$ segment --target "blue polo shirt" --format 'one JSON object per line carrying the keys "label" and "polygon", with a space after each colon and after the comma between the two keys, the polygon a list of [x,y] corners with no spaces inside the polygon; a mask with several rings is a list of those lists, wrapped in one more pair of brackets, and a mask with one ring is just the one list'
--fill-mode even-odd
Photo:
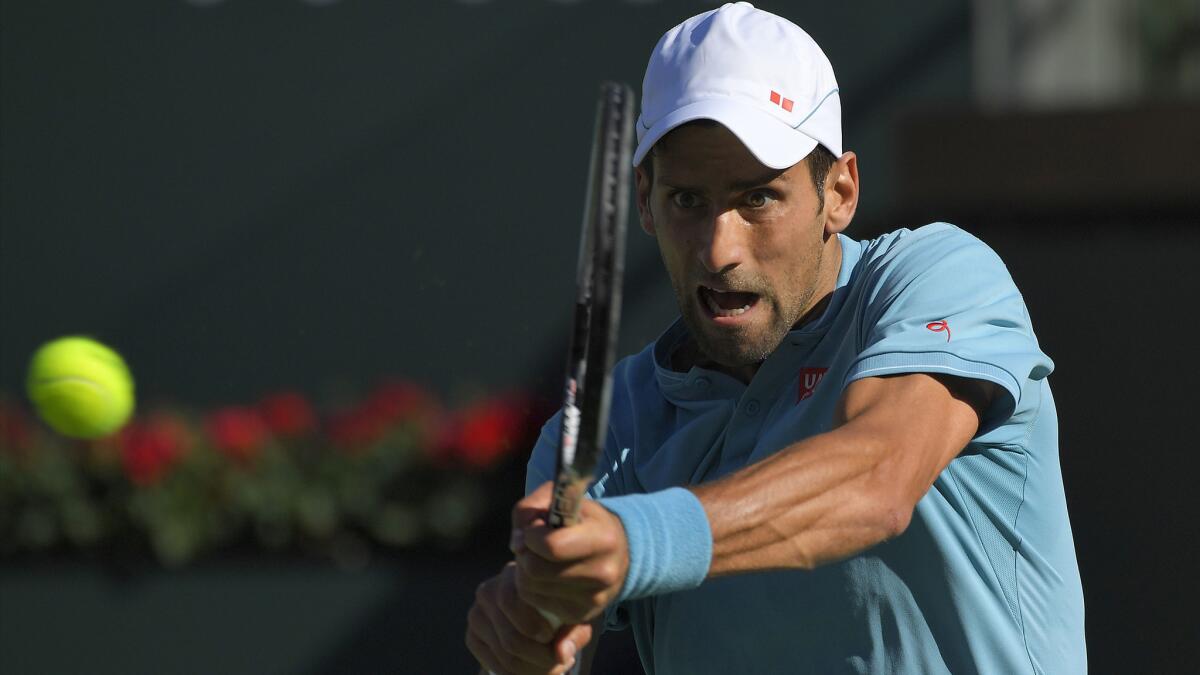
{"label": "blue polo shirt", "polygon": [[[688,336],[680,320],[644,351],[621,361],[615,370],[609,441],[590,494],[594,497],[650,492],[719,479],[809,436],[830,430],[837,401],[848,384],[863,377],[923,371],[986,380],[1001,391],[984,415],[978,434],[946,468],[918,504],[905,533],[848,559],[812,570],[771,571],[709,579],[695,589],[624,602],[610,610],[609,628],[631,626],[645,670],[651,675],[754,673],[1046,673],[1054,675],[1086,672],[1082,593],[1059,465],[1056,411],[1047,378],[1054,364],[1039,348],[1024,301],[999,257],[978,239],[942,222],[861,242],[840,236],[843,259],[831,302],[821,318],[789,333],[747,385],[726,374],[696,367],[686,372],[672,371],[669,356]],[[528,464],[527,491],[550,479],[554,469],[559,418],[548,422]]]}

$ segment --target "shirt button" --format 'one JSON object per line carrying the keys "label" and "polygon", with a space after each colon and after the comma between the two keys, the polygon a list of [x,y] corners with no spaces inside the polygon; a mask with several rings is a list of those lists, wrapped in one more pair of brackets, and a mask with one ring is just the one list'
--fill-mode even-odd
{"label": "shirt button", "polygon": [[744,407],[744,411],[747,416],[754,416],[758,413],[760,409],[760,405],[759,401],[755,399],[751,399],[746,403]]}

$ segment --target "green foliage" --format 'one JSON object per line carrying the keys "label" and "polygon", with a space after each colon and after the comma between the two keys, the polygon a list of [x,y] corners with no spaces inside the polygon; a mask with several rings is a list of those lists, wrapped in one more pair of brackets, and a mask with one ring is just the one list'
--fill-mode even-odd
{"label": "green foliage", "polygon": [[372,549],[453,548],[465,544],[487,509],[486,480],[516,447],[528,447],[537,424],[521,396],[489,400],[460,411],[447,411],[412,385],[387,385],[354,408],[319,417],[298,394],[277,395],[255,407],[228,408],[205,414],[193,411],[161,410],[138,417],[117,435],[94,441],[77,441],[58,436],[33,422],[25,408],[0,397],[0,556],[112,549],[150,551],[165,566],[180,566],[207,552],[239,546],[275,551],[317,551],[352,566]]}

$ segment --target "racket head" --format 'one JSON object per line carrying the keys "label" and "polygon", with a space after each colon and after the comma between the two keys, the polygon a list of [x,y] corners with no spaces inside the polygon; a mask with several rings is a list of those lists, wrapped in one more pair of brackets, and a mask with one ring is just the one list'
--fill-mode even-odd
{"label": "racket head", "polygon": [[554,493],[548,521],[556,528],[576,522],[580,505],[606,443],[612,386],[611,371],[614,363],[621,304],[625,238],[630,203],[634,113],[633,92],[626,84],[607,82],[601,85],[593,134],[587,192],[581,232],[573,327],[570,336],[562,421]]}

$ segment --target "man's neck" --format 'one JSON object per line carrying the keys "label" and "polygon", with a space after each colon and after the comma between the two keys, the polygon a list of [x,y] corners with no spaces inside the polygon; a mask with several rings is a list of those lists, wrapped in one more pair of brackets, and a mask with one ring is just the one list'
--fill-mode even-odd
{"label": "man's neck", "polygon": [[693,366],[727,374],[746,384],[752,379],[762,362],[737,366],[728,366],[712,360],[700,347],[692,335],[688,333],[685,339],[670,355],[671,369],[680,372],[688,372]]}

